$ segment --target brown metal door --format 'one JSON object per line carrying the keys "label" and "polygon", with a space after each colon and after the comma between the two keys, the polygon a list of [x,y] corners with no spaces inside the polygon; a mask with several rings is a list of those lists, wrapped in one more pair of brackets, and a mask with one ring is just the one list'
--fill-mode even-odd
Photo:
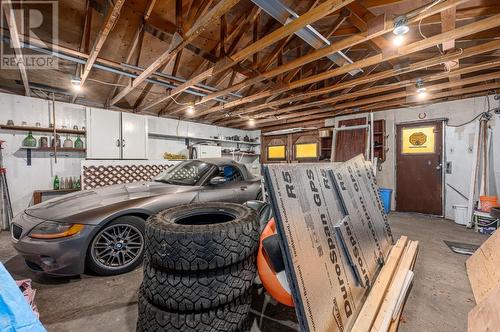
{"label": "brown metal door", "polygon": [[443,126],[441,121],[435,121],[431,122],[423,122],[408,124],[402,124],[397,126],[397,152],[396,207],[397,211],[426,213],[427,214],[442,215],[442,135]]}

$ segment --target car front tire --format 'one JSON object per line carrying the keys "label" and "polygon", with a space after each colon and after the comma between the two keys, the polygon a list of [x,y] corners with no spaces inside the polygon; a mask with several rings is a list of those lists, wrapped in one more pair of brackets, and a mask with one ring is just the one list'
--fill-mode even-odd
{"label": "car front tire", "polygon": [[135,216],[124,216],[116,219],[105,225],[94,237],[91,241],[87,251],[86,260],[86,267],[96,274],[106,276],[122,274],[133,270],[142,263],[144,252],[144,234],[145,222],[142,218]]}

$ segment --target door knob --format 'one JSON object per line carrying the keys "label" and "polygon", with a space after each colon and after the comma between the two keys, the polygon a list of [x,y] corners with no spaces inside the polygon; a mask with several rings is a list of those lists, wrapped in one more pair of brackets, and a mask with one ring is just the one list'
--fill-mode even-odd
{"label": "door knob", "polygon": [[436,167],[436,170],[441,170],[442,166],[441,162],[440,165],[439,163]]}
{"label": "door knob", "polygon": [[245,191],[247,188],[247,186],[242,186],[240,187],[241,191]]}

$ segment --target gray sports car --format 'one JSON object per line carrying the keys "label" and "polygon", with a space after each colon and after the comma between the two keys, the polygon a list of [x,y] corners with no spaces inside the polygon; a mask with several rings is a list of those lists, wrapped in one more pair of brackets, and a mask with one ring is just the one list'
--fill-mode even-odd
{"label": "gray sports car", "polygon": [[113,275],[130,271],[141,263],[144,249],[144,223],[149,216],[157,212],[174,206],[196,202],[220,201],[241,203],[262,198],[260,178],[250,174],[244,165],[228,159],[217,158],[184,161],[170,168],[150,182],[142,182],[109,186],[93,190],[86,190],[56,198],[28,208],[14,218],[11,231],[13,246],[24,258],[31,270],[54,275],[74,275],[83,273],[85,267],[100,275]]}

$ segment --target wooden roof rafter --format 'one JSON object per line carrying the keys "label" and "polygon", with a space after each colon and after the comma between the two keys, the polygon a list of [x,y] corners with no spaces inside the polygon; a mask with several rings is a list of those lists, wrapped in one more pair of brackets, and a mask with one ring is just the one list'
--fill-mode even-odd
{"label": "wooden roof rafter", "polygon": [[277,29],[233,55],[231,59],[227,61],[220,62],[215,66],[192,78],[185,83],[174,90],[168,96],[160,98],[156,101],[142,108],[141,111],[144,111],[164,101],[167,97],[175,95],[182,92],[192,86],[221,71],[231,68],[239,62],[248,58],[265,47],[269,46],[311,23],[315,22],[317,19],[342,8],[354,0],[326,0],[325,2],[304,14],[297,19],[286,25]]}

